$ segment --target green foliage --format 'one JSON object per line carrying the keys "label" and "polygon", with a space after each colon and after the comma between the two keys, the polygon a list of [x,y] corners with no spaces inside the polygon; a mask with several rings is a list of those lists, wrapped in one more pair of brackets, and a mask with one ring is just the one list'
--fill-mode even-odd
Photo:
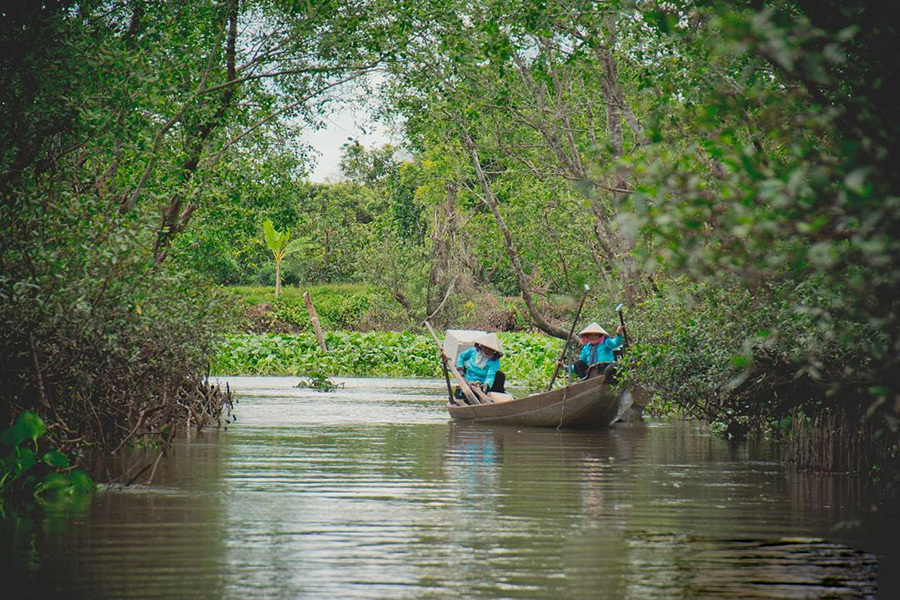
{"label": "green foliage", "polygon": [[364,279],[357,265],[370,240],[375,234],[372,223],[376,215],[384,212],[378,190],[358,183],[344,182],[345,183],[309,185],[301,194],[298,203],[298,215],[297,228],[307,233],[309,244],[308,250],[289,261],[287,266],[297,280],[313,283],[342,282]]}
{"label": "green foliage", "polygon": [[[677,327],[672,345],[649,350],[659,362],[683,362],[676,372],[671,364],[653,378],[662,388],[673,389],[671,381],[692,382],[694,398],[708,398],[718,417],[754,426],[781,421],[791,405],[814,415],[843,403],[840,413],[876,415],[884,428],[897,436],[897,413],[884,399],[900,390],[900,245],[894,233],[900,223],[896,146],[898,126],[880,82],[892,79],[877,54],[896,45],[896,33],[870,27],[881,18],[873,7],[850,2],[834,12],[822,5],[785,3],[760,12],[723,5],[706,9],[689,36],[682,24],[669,29],[668,38],[688,66],[699,56],[714,69],[702,71],[687,87],[671,89],[672,101],[658,107],[656,139],[628,162],[639,180],[628,220],[641,237],[637,252],[647,269],[665,275],[678,273],[705,284],[696,295],[697,311],[668,316]],[[866,388],[892,390],[885,395],[866,394]],[[691,102],[673,101],[688,92]],[[662,358],[666,351],[677,352],[677,358]],[[709,324],[697,323],[698,312]]]}
{"label": "green foliage", "polygon": [[[761,430],[777,428],[797,410],[810,413],[845,402],[844,395],[858,396],[862,391],[847,374],[865,372],[870,368],[869,343],[880,332],[861,327],[839,342],[831,340],[832,323],[821,318],[826,297],[815,286],[770,285],[766,298],[777,298],[778,302],[763,302],[736,283],[730,287],[698,285],[685,298],[660,297],[636,307],[629,322],[634,343],[627,356],[629,377],[651,387],[667,401],[679,403],[694,415],[722,422],[724,426]],[[862,406],[854,408],[860,418]]]}
{"label": "green foliage", "polygon": [[[317,314],[323,327],[330,329],[346,329],[353,328],[363,320],[370,305],[372,296],[372,292],[360,292],[343,296],[336,294],[316,296],[315,305]],[[274,307],[274,316],[284,322],[304,331],[311,331],[311,321],[303,300],[295,298],[287,302],[275,302]]]}
{"label": "green foliage", "polygon": [[[403,332],[334,332],[325,334],[329,354],[323,354],[313,334],[276,334],[228,336],[220,347],[211,367],[213,372],[219,374],[277,375],[294,375],[317,374],[328,376],[378,377],[443,377],[433,340],[427,336]],[[501,364],[510,385],[532,388],[538,388],[548,383],[560,348],[560,342],[542,335],[519,333],[505,333],[500,336],[506,351]]]}
{"label": "green foliage", "polygon": [[[303,292],[309,292],[324,329],[342,329],[363,331],[412,329],[419,325],[419,320],[398,303],[396,296],[384,288],[358,284],[325,284],[284,288],[282,295],[276,299],[270,288],[239,286],[224,288],[225,294],[238,298],[244,312],[254,313],[255,308],[267,308],[265,313],[252,319],[254,323],[243,323],[239,318],[231,330],[249,327],[255,331],[311,331],[311,322],[302,297]],[[442,312],[443,319],[457,328],[526,332],[534,330],[527,317],[527,310],[521,298],[504,298],[491,293],[478,293],[470,295],[454,296]],[[549,318],[562,323],[570,322],[578,303],[577,299],[562,295],[547,299],[544,309]],[[586,314],[593,310],[607,316],[610,310],[611,300],[599,297],[587,304]]]}
{"label": "green foliage", "polygon": [[271,219],[266,219],[263,223],[263,227],[264,239],[268,248],[273,254],[279,262],[287,252],[287,248],[290,237],[290,231],[279,232],[275,229]]}
{"label": "green foliage", "polygon": [[[14,218],[23,229],[5,229],[19,233],[5,237],[4,270],[0,278],[0,369],[3,393],[2,410],[14,414],[31,410],[66,426],[55,428],[55,436],[72,431],[54,440],[63,446],[67,439],[83,439],[98,448],[112,448],[136,426],[129,420],[161,402],[173,402],[180,389],[192,389],[201,384],[216,331],[226,326],[221,300],[204,289],[200,281],[168,265],[157,266],[146,245],[155,233],[151,225],[138,223],[130,225],[91,211],[100,207],[83,200],[76,204],[62,200],[51,207],[22,200]],[[14,217],[8,212],[0,217],[6,227]],[[141,436],[153,425],[146,421]],[[89,244],[93,251],[83,252]]]}
{"label": "green foliage", "polygon": [[[187,1],[179,12],[162,3],[17,3],[0,22],[0,357],[1,413],[53,405],[76,440],[86,431],[113,446],[140,411],[200,379],[217,328],[225,328],[221,305],[185,267],[221,284],[282,282],[308,283],[361,282],[372,288],[313,296],[326,330],[408,327],[440,307],[436,319],[488,329],[527,328],[523,303],[499,297],[528,295],[551,326],[567,320],[554,297],[574,294],[585,281],[607,298],[651,298],[636,311],[632,373],[689,409],[740,427],[780,426],[799,411],[817,418],[843,396],[846,411],[881,417],[887,432],[897,434],[900,381],[900,202],[894,72],[883,57],[896,55],[896,33],[877,6],[864,3],[673,3],[662,6],[521,0],[369,2],[314,11],[289,3]],[[347,181],[328,185],[303,184],[306,156],[299,149],[297,120],[316,121],[319,106],[299,103],[376,64],[385,67],[382,110],[402,123],[415,159],[401,164],[393,147],[346,145],[341,167]],[[295,353],[264,337],[241,344],[278,349],[217,362],[252,371],[266,360],[287,371],[317,365],[313,350]],[[286,329],[309,330],[307,312],[290,289],[265,318]],[[354,341],[345,360],[322,371],[381,372]],[[541,358],[530,371],[510,354],[511,367],[527,382],[549,371]],[[398,355],[396,373],[435,373]],[[288,258],[288,231],[304,236]],[[390,354],[393,343],[375,344]]]}
{"label": "green foliage", "polygon": [[[377,19],[364,28],[356,10],[310,10],[287,3],[187,0],[175,10],[166,2],[16,2],[3,7],[0,33],[0,422],[9,422],[12,415],[32,408],[55,426],[49,431],[66,449],[82,444],[109,451],[127,440],[170,430],[174,419],[182,420],[184,404],[207,397],[201,414],[218,415],[222,397],[206,394],[203,381],[212,340],[224,326],[221,304],[197,275],[184,272],[184,266],[221,280],[238,280],[261,269],[267,250],[256,229],[265,217],[286,231],[295,225],[298,194],[293,191],[306,166],[296,122],[316,120],[307,102],[376,62],[392,47]],[[380,4],[365,2],[359,11],[380,10]]]}
{"label": "green foliage", "polygon": [[268,248],[272,254],[275,262],[275,296],[278,297],[281,292],[281,267],[283,259],[292,254],[306,250],[309,246],[308,241],[303,239],[297,239],[290,241],[290,231],[279,232],[274,227],[273,223],[270,219],[266,219],[263,224],[264,239]]}
{"label": "green foliage", "polygon": [[396,149],[389,144],[373,150],[367,150],[355,139],[352,143],[345,144],[342,153],[340,164],[342,174],[349,179],[363,185],[373,185],[383,183],[396,175],[397,165],[394,158]]}
{"label": "green foliage", "polygon": [[[259,234],[259,224],[269,218],[279,230],[293,230],[298,221],[300,199],[305,188],[298,171],[304,158],[280,149],[264,146],[250,156],[239,154],[216,165],[213,172],[204,177],[202,208],[194,217],[194,225],[175,240],[175,256],[180,263],[197,271],[219,285],[257,282],[274,285],[274,270],[269,249]],[[287,271],[283,280],[289,282],[297,279]]]}
{"label": "green foliage", "polygon": [[373,288],[357,284],[334,284],[316,286],[286,287],[283,294],[276,299],[269,288],[239,287],[228,288],[229,291],[239,296],[248,307],[265,303],[271,305],[271,311],[265,315],[266,319],[287,329],[298,331],[312,331],[312,324],[302,296],[303,292],[309,292],[321,324],[326,329],[368,329],[367,325],[372,323],[372,311],[386,301],[379,292]]}
{"label": "green foliage", "polygon": [[36,413],[27,411],[20,414],[13,425],[0,433],[0,448],[4,449],[4,455],[0,461],[0,513],[6,501],[27,504],[33,501],[46,508],[59,508],[81,504],[93,489],[94,485],[89,475],[81,469],[72,469],[66,455],[55,449],[40,452],[38,440],[46,433],[46,425]]}

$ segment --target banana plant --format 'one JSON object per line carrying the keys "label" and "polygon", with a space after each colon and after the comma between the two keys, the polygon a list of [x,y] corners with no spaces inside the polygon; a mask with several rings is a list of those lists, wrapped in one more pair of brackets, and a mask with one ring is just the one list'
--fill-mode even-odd
{"label": "banana plant", "polygon": [[267,246],[272,253],[275,261],[275,297],[279,296],[281,292],[281,265],[284,258],[290,254],[297,252],[306,250],[310,248],[310,244],[308,240],[302,238],[290,241],[290,231],[280,232],[276,230],[271,220],[267,219],[263,222],[264,235],[264,239]]}

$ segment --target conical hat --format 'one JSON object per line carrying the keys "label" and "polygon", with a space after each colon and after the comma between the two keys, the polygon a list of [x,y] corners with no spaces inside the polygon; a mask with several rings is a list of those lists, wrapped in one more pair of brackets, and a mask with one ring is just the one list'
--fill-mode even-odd
{"label": "conical hat", "polygon": [[589,334],[599,334],[609,336],[609,333],[604,329],[596,322],[592,322],[586,327],[581,331],[580,331],[578,335],[581,336]]}
{"label": "conical hat", "polygon": [[480,345],[492,350],[502,355],[503,351],[501,343],[498,337],[495,333],[488,333],[476,339],[475,342]]}

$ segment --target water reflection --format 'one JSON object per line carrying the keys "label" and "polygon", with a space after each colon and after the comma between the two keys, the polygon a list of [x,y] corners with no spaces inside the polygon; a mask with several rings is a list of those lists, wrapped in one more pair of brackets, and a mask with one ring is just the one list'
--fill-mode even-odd
{"label": "water reflection", "polygon": [[[838,542],[831,530],[835,518],[860,519],[867,507],[849,480],[834,478],[811,497],[807,483],[787,476],[766,448],[727,444],[689,423],[632,423],[603,432],[573,432],[449,423],[443,408],[442,381],[352,380],[332,395],[296,388],[290,378],[234,378],[230,383],[241,393],[237,422],[226,431],[179,442],[152,489],[110,490],[99,498],[86,516],[65,521],[62,531],[41,530],[34,535],[36,555],[24,578],[39,596],[129,597],[180,596],[221,598],[330,597],[715,598],[874,597],[878,578],[876,557]],[[857,531],[858,548],[865,548],[876,535]]]}

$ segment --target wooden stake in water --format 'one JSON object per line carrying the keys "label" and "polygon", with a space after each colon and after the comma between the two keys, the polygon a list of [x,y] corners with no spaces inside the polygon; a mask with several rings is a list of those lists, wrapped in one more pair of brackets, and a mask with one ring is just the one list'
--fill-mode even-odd
{"label": "wooden stake in water", "polygon": [[303,297],[306,307],[310,316],[319,345],[324,353],[328,353],[328,350],[325,341],[323,332],[316,312],[310,297],[309,292],[304,292]]}

